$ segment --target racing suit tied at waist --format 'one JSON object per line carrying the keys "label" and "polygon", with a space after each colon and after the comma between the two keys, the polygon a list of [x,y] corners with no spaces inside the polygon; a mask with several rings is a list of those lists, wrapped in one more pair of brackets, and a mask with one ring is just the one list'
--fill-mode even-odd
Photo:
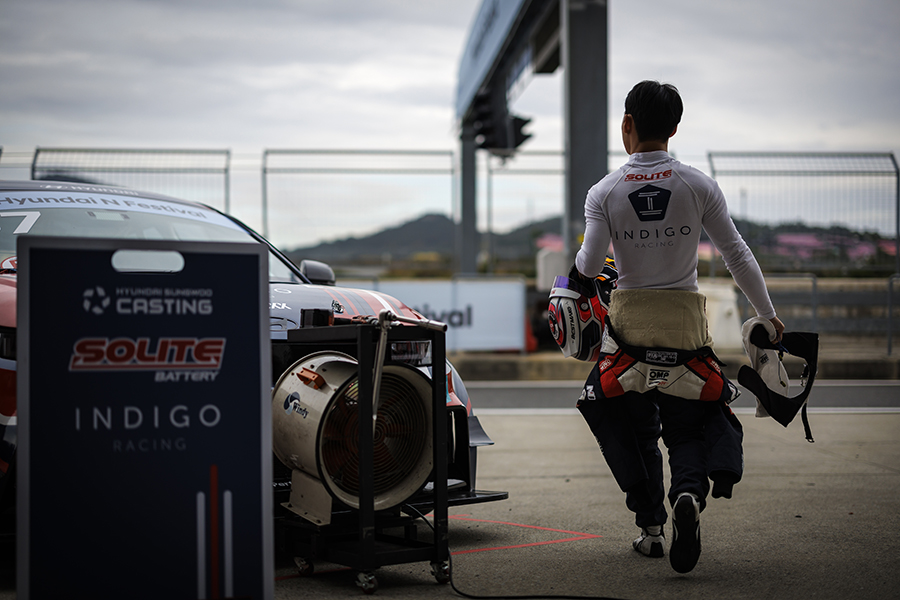
{"label": "racing suit tied at waist", "polygon": [[644,393],[655,389],[662,393],[686,399],[732,402],[739,395],[738,390],[724,375],[711,348],[713,343],[708,331],[704,297],[701,293],[679,290],[635,289],[613,291],[608,318],[610,327],[605,331],[596,373],[594,392],[601,397],[615,397],[631,391]]}
{"label": "racing suit tied at waist", "polygon": [[631,346],[650,348],[670,348],[682,350],[697,350],[705,346],[712,347],[713,342],[708,332],[705,296],[701,293],[682,290],[648,289],[618,289],[612,291],[609,312],[610,324],[621,340]]}

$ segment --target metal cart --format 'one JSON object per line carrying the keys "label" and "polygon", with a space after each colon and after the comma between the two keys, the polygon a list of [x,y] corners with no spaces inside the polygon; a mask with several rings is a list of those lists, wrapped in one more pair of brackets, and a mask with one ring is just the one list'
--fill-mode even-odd
{"label": "metal cart", "polygon": [[[438,583],[447,583],[450,578],[448,534],[448,442],[447,385],[443,370],[446,360],[445,333],[446,325],[425,321],[425,327],[408,326],[390,327],[390,321],[399,320],[415,325],[422,323],[383,311],[377,322],[305,328],[288,331],[285,341],[276,343],[274,350],[292,358],[323,348],[351,350],[358,362],[359,399],[358,406],[359,423],[372,423],[373,405],[380,372],[379,359],[383,365],[385,345],[397,342],[431,342],[431,362],[441,375],[431,377],[432,396],[433,488],[390,510],[376,511],[374,507],[373,476],[373,433],[370,427],[359,427],[359,509],[335,509],[329,525],[316,525],[276,505],[276,543],[279,549],[292,555],[301,574],[312,574],[314,559],[346,566],[357,571],[357,585],[367,593],[374,593],[379,586],[374,570],[388,565],[428,561]],[[507,492],[479,492],[469,489],[457,495],[457,504],[491,501],[508,498]],[[433,534],[423,541],[416,525],[417,513],[433,512]]]}

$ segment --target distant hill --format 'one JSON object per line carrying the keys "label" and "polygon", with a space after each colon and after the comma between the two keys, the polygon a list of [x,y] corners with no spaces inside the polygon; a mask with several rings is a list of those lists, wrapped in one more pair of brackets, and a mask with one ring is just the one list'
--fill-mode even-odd
{"label": "distant hill", "polygon": [[543,235],[548,234],[561,235],[562,217],[553,217],[543,220],[530,223],[513,230],[506,234],[494,234],[493,239],[493,252],[496,258],[504,260],[515,260],[534,256],[537,251],[536,241]]}
{"label": "distant hill", "polygon": [[[450,257],[455,254],[456,226],[447,216],[439,214],[427,214],[399,226],[386,229],[366,237],[351,237],[310,247],[296,248],[286,252],[293,260],[308,259],[318,260],[334,264],[344,264],[380,258],[388,253],[393,259],[406,260],[418,253],[428,252]],[[534,241],[544,233],[560,233],[561,217],[556,217],[522,226],[506,234],[494,234],[493,239],[493,251],[498,258],[518,258],[530,256],[536,251]],[[484,233],[479,233],[479,241],[484,242]]]}
{"label": "distant hill", "polygon": [[[765,272],[809,271],[824,276],[886,276],[894,272],[896,251],[895,240],[874,233],[853,231],[839,226],[823,228],[798,223],[764,224],[735,219],[736,224]],[[288,256],[297,263],[303,259],[319,260],[337,267],[425,262],[452,263],[456,250],[456,226],[446,215],[428,214],[366,237],[345,239],[287,251]],[[513,272],[527,272],[534,267],[538,239],[545,234],[561,234],[561,216],[522,226],[505,234],[493,234],[491,246],[494,265]],[[478,252],[487,248],[485,234],[479,233]],[[708,241],[706,233],[702,231],[701,240]]]}

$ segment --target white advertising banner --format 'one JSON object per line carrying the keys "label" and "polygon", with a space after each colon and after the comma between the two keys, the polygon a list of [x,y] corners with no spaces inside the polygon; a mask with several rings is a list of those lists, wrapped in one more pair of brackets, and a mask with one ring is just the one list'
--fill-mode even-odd
{"label": "white advertising banner", "polygon": [[521,278],[455,278],[451,280],[355,280],[341,279],[339,283],[343,287],[378,291],[394,297],[420,313],[426,318],[448,323],[446,342],[448,351],[493,350],[510,350],[525,351],[525,281]]}

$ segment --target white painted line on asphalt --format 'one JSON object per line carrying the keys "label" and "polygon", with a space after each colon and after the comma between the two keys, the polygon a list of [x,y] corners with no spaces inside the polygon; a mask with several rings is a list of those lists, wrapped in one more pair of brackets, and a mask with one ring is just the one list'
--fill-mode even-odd
{"label": "white painted line on asphalt", "polygon": [[[887,414],[900,413],[900,407],[811,407],[807,409],[809,414]],[[749,407],[734,407],[732,409],[735,414],[755,414],[756,409]]]}
{"label": "white painted line on asphalt", "polygon": [[500,380],[496,381],[466,381],[464,382],[467,389],[510,388],[580,388],[584,385],[584,380]]}
{"label": "white painted line on asphalt", "polygon": [[[565,416],[580,415],[579,411],[573,408],[475,408],[475,415],[522,416]],[[831,408],[809,408],[808,413],[813,414],[893,414],[900,413],[900,407],[833,407]],[[731,409],[736,414],[751,415],[755,414],[755,408],[747,407],[735,407]]]}
{"label": "white painted line on asphalt", "polygon": [[[577,380],[505,380],[503,381],[465,381],[466,389],[516,388],[582,388],[585,381]],[[816,379],[814,386],[819,387],[900,387],[900,380],[830,380]]]}
{"label": "white painted line on asphalt", "polygon": [[572,408],[484,408],[480,409],[476,408],[473,412],[477,415],[492,415],[515,416],[532,416],[563,415],[565,416],[580,415],[579,410]]}
{"label": "white painted line on asphalt", "polygon": [[816,379],[814,385],[817,387],[900,387],[900,380],[840,380]]}
{"label": "white painted line on asphalt", "polygon": [[885,414],[900,413],[900,407],[825,407],[815,408],[809,407],[808,412],[812,414],[851,414],[855,413],[868,414]]}

